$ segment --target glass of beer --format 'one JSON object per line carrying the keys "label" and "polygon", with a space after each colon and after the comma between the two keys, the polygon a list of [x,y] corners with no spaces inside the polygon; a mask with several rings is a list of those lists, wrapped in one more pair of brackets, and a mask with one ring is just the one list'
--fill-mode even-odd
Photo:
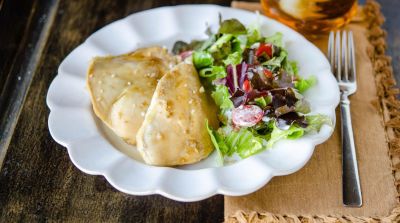
{"label": "glass of beer", "polygon": [[305,34],[315,34],[328,32],[338,28],[348,23],[352,17],[357,13],[357,0],[260,0],[265,14],[270,17],[275,19],[295,29],[296,30]]}

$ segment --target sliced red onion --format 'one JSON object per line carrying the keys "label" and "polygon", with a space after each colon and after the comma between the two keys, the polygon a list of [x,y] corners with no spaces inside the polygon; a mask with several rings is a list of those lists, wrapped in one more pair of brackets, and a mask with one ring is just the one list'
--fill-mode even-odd
{"label": "sliced red onion", "polygon": [[247,72],[248,66],[245,62],[241,62],[243,63],[236,65],[235,69],[234,70],[232,65],[228,65],[227,68],[226,86],[227,86],[232,96],[234,94],[237,89],[238,88],[242,89],[243,84],[246,79],[248,79],[247,76]]}
{"label": "sliced red onion", "polygon": [[187,51],[185,51],[179,54],[182,60],[184,60],[192,55],[193,51],[191,50]]}

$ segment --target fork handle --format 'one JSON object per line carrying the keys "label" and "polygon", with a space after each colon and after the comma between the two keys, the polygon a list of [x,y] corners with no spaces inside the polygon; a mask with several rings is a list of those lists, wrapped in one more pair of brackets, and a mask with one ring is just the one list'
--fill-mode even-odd
{"label": "fork handle", "polygon": [[357,162],[355,146],[351,119],[350,108],[350,102],[348,99],[348,95],[346,92],[342,92],[341,97],[341,117],[342,123],[341,127],[342,139],[342,169],[343,203],[345,206],[358,207],[362,207],[362,198],[360,184]]}

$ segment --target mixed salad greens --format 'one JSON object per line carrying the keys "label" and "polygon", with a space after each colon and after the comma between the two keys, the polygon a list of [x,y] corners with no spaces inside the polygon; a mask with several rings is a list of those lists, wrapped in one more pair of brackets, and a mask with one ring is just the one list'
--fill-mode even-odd
{"label": "mixed salad greens", "polygon": [[180,55],[182,59],[191,60],[196,68],[206,89],[210,92],[220,112],[218,116],[221,123],[220,129],[212,129],[205,123],[214,145],[219,154],[222,163],[230,157],[237,155],[241,158],[245,158],[264,150],[272,147],[275,142],[282,139],[296,139],[310,132],[317,132],[323,124],[331,124],[331,119],[323,115],[310,115],[310,105],[304,98],[302,94],[316,83],[315,75],[306,79],[299,77],[297,62],[288,60],[288,53],[284,46],[281,33],[276,33],[271,36],[265,37],[261,35],[260,26],[256,23],[247,27],[236,19],[220,21],[220,26],[218,32],[213,34],[207,29],[209,39],[202,41],[194,41],[187,43],[180,41],[176,42],[172,52]]}

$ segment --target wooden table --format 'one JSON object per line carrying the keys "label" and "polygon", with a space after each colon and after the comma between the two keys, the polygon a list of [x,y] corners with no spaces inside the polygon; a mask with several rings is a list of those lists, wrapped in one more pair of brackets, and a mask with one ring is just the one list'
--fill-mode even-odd
{"label": "wooden table", "polygon": [[[108,184],[103,177],[84,174],[72,164],[65,149],[50,137],[47,125],[48,109],[45,102],[48,87],[57,73],[57,67],[67,54],[86,39],[91,33],[111,22],[142,10],[161,6],[191,3],[211,3],[229,6],[230,0],[214,0],[201,1],[179,0],[170,2],[150,0],[143,1],[121,0],[105,0],[101,1],[89,0],[33,0],[29,1],[13,0],[0,0],[0,167],[0,222],[39,222],[48,221],[129,222],[221,222],[223,218],[223,196],[218,195],[200,202],[188,203],[175,202],[158,195],[148,196],[129,196],[117,191]],[[400,14],[400,1],[379,0],[383,6],[383,12],[387,19],[385,27],[388,31],[388,52],[394,59],[394,68],[397,80],[400,80]]]}

